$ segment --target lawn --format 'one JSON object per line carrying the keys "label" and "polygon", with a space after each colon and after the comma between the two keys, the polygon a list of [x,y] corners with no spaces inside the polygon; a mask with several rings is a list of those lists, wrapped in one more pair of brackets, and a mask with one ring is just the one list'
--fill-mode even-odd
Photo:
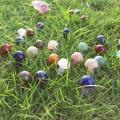
{"label": "lawn", "polygon": [[[116,58],[117,44],[118,39],[120,39],[120,0],[110,0],[101,5],[102,9],[97,10],[86,5],[87,0],[46,0],[50,5],[51,11],[44,15],[40,15],[31,5],[31,0],[0,0],[0,45],[4,43],[4,42],[8,42],[12,44],[12,51],[5,60],[0,59],[0,119],[3,120],[120,120],[120,62],[118,58]],[[79,81],[82,76],[87,74],[86,68],[84,66],[84,62],[89,58],[93,58],[97,55],[94,49],[96,45],[96,36],[99,34],[103,34],[106,39],[106,43],[108,46],[107,52],[103,55],[107,60],[107,65],[99,70],[93,76],[96,82],[97,87],[95,87],[95,90],[86,97],[81,97],[81,89],[79,84]],[[65,74],[61,75],[57,75],[57,66],[47,64],[47,58],[52,52],[47,49],[47,43],[51,40],[57,40],[59,43],[59,48],[57,52],[61,58],[66,58],[70,59],[71,54],[77,50],[77,45],[81,42],[86,42],[90,46],[90,50],[84,54],[84,61],[77,65],[72,65],[70,69]],[[26,56],[23,67],[19,68],[15,68],[14,61],[11,54],[17,50],[22,50],[25,52],[28,47],[33,45],[33,43],[38,39],[42,40],[46,43],[44,49],[39,51],[39,55],[33,59]],[[17,73],[23,70],[28,70],[34,75],[37,70],[43,70],[47,72],[49,77],[49,80],[45,86],[43,87],[38,84],[33,80],[28,84],[24,84],[19,78]],[[21,45],[17,46],[15,42],[17,34],[16,31],[20,28],[32,28],[35,32],[35,36],[32,38],[26,38],[26,44]],[[73,15],[69,15],[70,8],[80,8],[81,11],[80,14]],[[71,29],[71,33],[69,35],[67,39],[63,37],[63,30],[66,26]],[[43,30],[36,30],[36,23],[39,21],[44,22],[45,26]],[[83,15],[87,15],[88,17],[87,21],[83,22],[79,18]]]}

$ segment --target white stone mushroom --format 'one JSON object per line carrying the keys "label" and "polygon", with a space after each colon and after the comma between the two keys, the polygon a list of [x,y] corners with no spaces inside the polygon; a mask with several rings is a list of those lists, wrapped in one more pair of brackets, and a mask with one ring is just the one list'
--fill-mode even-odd
{"label": "white stone mushroom", "polygon": [[52,40],[48,42],[48,49],[51,50],[56,51],[58,47],[58,42],[54,40]]}
{"label": "white stone mushroom", "polygon": [[27,54],[31,57],[36,57],[38,54],[39,53],[38,48],[34,47],[35,46],[30,46],[27,50]]}
{"label": "white stone mushroom", "polygon": [[24,37],[26,36],[26,29],[22,28],[21,28],[17,30],[18,35]]}
{"label": "white stone mushroom", "polygon": [[64,73],[66,69],[70,69],[70,64],[69,60],[65,58],[61,58],[58,62],[58,66],[59,66],[58,70],[58,74],[60,74]]}
{"label": "white stone mushroom", "polygon": [[93,73],[94,73],[94,71],[97,67],[98,69],[98,63],[96,59],[90,58],[91,59],[86,60],[85,64],[84,64],[88,71],[88,72]]}

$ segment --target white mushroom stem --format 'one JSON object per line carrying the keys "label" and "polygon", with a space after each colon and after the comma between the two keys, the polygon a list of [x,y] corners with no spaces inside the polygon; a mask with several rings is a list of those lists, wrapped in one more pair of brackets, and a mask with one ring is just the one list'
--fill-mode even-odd
{"label": "white mushroom stem", "polygon": [[57,52],[57,48],[55,48],[52,50],[55,54]]}
{"label": "white mushroom stem", "polygon": [[63,74],[65,71],[65,69],[64,69],[60,67],[59,67],[57,71],[59,75],[60,74]]}
{"label": "white mushroom stem", "polygon": [[96,69],[97,68],[89,67],[88,66],[87,70],[89,73],[94,74]]}
{"label": "white mushroom stem", "polygon": [[87,87],[83,88],[82,89],[82,96],[87,96],[89,94],[90,88],[85,88]]}

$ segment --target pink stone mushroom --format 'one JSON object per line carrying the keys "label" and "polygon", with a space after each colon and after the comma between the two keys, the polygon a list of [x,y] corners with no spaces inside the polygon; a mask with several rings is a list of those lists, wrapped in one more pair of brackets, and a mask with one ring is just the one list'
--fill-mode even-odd
{"label": "pink stone mushroom", "polygon": [[75,52],[71,55],[72,63],[73,64],[77,64],[83,61],[83,55],[79,52]]}
{"label": "pink stone mushroom", "polygon": [[39,13],[43,14],[48,12],[50,9],[49,8],[49,4],[48,4],[45,2],[41,0],[34,0],[33,2],[32,0],[32,5],[34,8],[35,9],[38,11],[39,11]]}
{"label": "pink stone mushroom", "polygon": [[96,59],[91,58],[91,59],[86,60],[85,65],[86,69],[87,67],[88,72],[93,73],[94,73],[94,71],[97,67],[98,69],[98,63]]}

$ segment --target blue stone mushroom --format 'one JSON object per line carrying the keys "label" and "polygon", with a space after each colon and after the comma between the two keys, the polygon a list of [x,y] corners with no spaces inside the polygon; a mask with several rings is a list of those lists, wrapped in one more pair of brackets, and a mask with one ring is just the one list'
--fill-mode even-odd
{"label": "blue stone mushroom", "polygon": [[38,22],[36,26],[38,29],[43,29],[44,27],[44,23],[42,22]]}
{"label": "blue stone mushroom", "polygon": [[98,43],[103,44],[105,43],[105,37],[102,35],[98,35],[97,37]]}
{"label": "blue stone mushroom", "polygon": [[96,84],[95,83],[94,79],[89,75],[84,75],[80,80],[80,82],[79,82],[82,87],[83,85],[82,90],[82,96],[87,96],[88,95],[90,90],[92,90],[90,89],[94,87],[92,85]]}
{"label": "blue stone mushroom", "polygon": [[15,58],[16,64],[17,66],[21,66],[22,65],[22,61],[25,59],[25,55],[23,51],[16,51],[13,55],[14,60]]}
{"label": "blue stone mushroom", "polygon": [[41,70],[37,71],[35,74],[35,78],[37,81],[42,82],[48,79],[48,77],[47,73]]}
{"label": "blue stone mushroom", "polygon": [[71,31],[69,28],[65,28],[63,31],[63,34],[65,38],[66,38]]}

